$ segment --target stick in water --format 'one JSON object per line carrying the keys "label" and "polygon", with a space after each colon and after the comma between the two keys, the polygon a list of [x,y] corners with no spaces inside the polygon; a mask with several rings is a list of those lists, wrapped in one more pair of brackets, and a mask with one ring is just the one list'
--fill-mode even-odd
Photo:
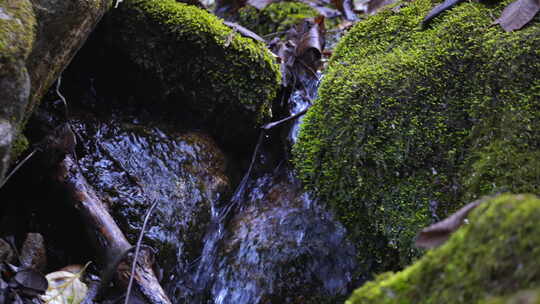
{"label": "stick in water", "polygon": [[137,265],[137,260],[145,230],[147,224],[151,214],[153,210],[157,205],[159,200],[155,199],[154,200],[154,201],[150,208],[147,212],[142,226],[136,246],[132,264],[130,277],[129,282],[126,293],[125,301],[124,304],[128,304],[129,299],[132,286],[135,273],[136,263]]}

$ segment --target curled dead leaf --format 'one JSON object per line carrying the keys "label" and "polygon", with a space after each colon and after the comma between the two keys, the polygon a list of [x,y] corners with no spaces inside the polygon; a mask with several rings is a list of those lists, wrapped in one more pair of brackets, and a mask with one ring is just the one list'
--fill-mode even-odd
{"label": "curled dead leaf", "polygon": [[417,236],[415,243],[416,246],[420,248],[433,248],[441,245],[447,241],[453,232],[455,232],[463,223],[470,212],[486,199],[482,199],[470,203],[466,205],[447,218],[423,229]]}
{"label": "curled dead leaf", "polygon": [[532,20],[540,10],[540,0],[516,0],[507,6],[503,11],[500,17],[496,20],[495,20],[494,24],[500,24],[503,29],[508,32],[520,29]]}
{"label": "curled dead leaf", "polygon": [[48,283],[44,276],[36,270],[29,268],[18,271],[14,277],[14,281],[21,287],[32,290],[39,294],[45,293],[48,287]]}

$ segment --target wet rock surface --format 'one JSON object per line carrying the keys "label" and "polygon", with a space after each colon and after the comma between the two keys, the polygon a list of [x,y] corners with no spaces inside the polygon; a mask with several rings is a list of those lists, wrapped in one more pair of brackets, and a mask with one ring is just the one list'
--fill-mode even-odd
{"label": "wet rock surface", "polygon": [[273,176],[268,174],[254,180],[250,185],[243,205],[233,218],[228,228],[229,233],[225,239],[218,268],[216,281],[212,291],[215,303],[334,303],[347,293],[347,286],[351,282],[356,265],[355,259],[356,251],[345,237],[345,229],[318,203],[310,198],[301,188],[290,172],[283,172]]}
{"label": "wet rock surface", "polygon": [[167,133],[158,128],[152,128],[113,120],[104,122],[96,120],[91,123],[87,121],[78,121],[74,124],[84,143],[85,155],[81,157],[80,164],[88,180],[98,191],[103,200],[109,203],[111,213],[133,244],[142,226],[144,215],[154,199],[159,201],[145,234],[145,242],[153,247],[157,253],[156,259],[163,272],[163,281],[164,285],[177,283],[181,278],[179,274],[184,273],[199,255],[202,247],[202,239],[209,223],[211,211],[229,191],[229,182],[225,174],[225,157],[209,137],[198,133]]}

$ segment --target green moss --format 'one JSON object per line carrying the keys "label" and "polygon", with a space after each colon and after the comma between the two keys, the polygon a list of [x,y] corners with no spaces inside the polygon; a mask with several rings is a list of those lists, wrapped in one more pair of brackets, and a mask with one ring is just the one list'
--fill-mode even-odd
{"label": "green moss", "polygon": [[31,2],[26,0],[0,0],[0,77],[13,73],[13,65],[19,61],[24,61],[29,54],[34,40],[36,20],[33,11]]}
{"label": "green moss", "polygon": [[153,97],[169,102],[178,104],[177,110],[192,112],[203,121],[217,125],[217,129],[222,128],[228,120],[230,126],[237,122],[245,122],[242,128],[255,127],[256,123],[268,117],[271,102],[276,95],[280,84],[279,68],[275,59],[262,43],[246,38],[224,25],[222,21],[204,10],[170,0],[125,0],[118,10],[114,10],[115,17],[111,29],[115,33],[112,39],[114,44],[142,70],[145,77],[150,78],[152,83],[139,83],[152,91]]}
{"label": "green moss", "polygon": [[372,303],[382,304],[389,303],[476,303],[480,300],[512,294],[517,290],[530,288],[540,283],[540,262],[538,258],[540,251],[540,227],[537,223],[540,219],[540,199],[531,195],[502,195],[483,203],[470,214],[468,223],[461,228],[441,247],[428,252],[424,257],[411,266],[396,274],[388,273],[356,290],[346,303],[350,304],[359,303],[365,304]]}
{"label": "green moss", "polygon": [[239,10],[238,23],[250,29],[260,35],[267,35],[269,34],[283,32],[287,30],[292,26],[302,21],[303,19],[316,17],[318,14],[315,10],[305,3],[297,2],[277,2],[269,5],[260,11],[252,6],[247,6]]}
{"label": "green moss", "polygon": [[11,150],[11,155],[10,159],[13,161],[17,159],[22,153],[28,149],[29,145],[28,139],[21,132],[15,139],[12,145]]}
{"label": "green moss", "polygon": [[510,1],[506,0],[494,7],[479,3],[464,3],[436,18],[428,29],[420,28],[421,19],[436,5],[429,0],[419,0],[406,4],[398,13],[387,10],[358,23],[338,45],[320,89],[319,99],[305,117],[298,144],[294,148],[294,162],[306,186],[334,209],[361,250],[359,258],[365,269],[377,272],[404,266],[421,254],[412,244],[415,233],[433,221],[432,212],[443,218],[469,198],[502,190],[538,192],[537,186],[540,173],[536,164],[540,140],[539,97],[540,91],[540,26],[537,21],[517,32],[506,33],[498,27],[491,26],[492,21]]}

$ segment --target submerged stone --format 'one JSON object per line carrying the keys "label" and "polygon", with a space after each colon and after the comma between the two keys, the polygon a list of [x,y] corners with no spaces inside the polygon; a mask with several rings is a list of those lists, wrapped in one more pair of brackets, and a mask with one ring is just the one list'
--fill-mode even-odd
{"label": "submerged stone", "polygon": [[210,224],[211,212],[221,203],[221,199],[230,191],[229,180],[225,174],[226,164],[225,158],[212,139],[201,133],[177,133],[164,128],[137,125],[116,120],[86,119],[75,122],[76,130],[83,140],[85,154],[79,162],[89,183],[94,187],[102,200],[108,204],[111,214],[133,245],[136,241],[144,220],[144,215],[155,199],[158,204],[149,222],[145,235],[144,242],[155,249],[157,265],[163,272],[162,285],[166,291],[177,290],[179,294],[169,292],[169,296],[174,302],[192,292],[181,282],[188,281],[192,272],[192,265],[200,257],[203,244],[203,237]]}
{"label": "submerged stone", "polygon": [[520,31],[506,33],[500,27],[492,26],[492,16],[498,16],[509,1],[493,4],[467,2],[462,3],[434,19],[428,28],[421,28],[422,18],[438,3],[428,0],[420,0],[402,4],[399,10],[385,10],[356,24],[338,44],[319,92],[319,97],[306,116],[298,142],[294,149],[295,163],[305,184],[321,200],[328,203],[348,229],[350,238],[362,248],[359,259],[367,273],[403,267],[422,254],[413,244],[413,238],[419,230],[460,207],[462,203],[486,194],[507,191],[539,192],[538,183],[540,176],[538,157],[540,138],[540,25],[536,20]]}
{"label": "submerged stone", "polygon": [[[540,263],[538,257],[540,253],[540,199],[532,195],[511,195],[507,194],[485,201],[472,211],[467,224],[461,228],[441,247],[430,251],[417,262],[398,273],[385,273],[355,291],[346,303],[350,304],[431,303],[537,303],[538,295],[534,292],[516,294],[516,291],[537,288],[540,284]],[[523,297],[536,299],[535,302],[515,301]]]}
{"label": "submerged stone", "polygon": [[351,243],[347,240],[344,228],[334,217],[303,191],[297,181],[286,174],[279,174],[274,176],[266,175],[254,180],[248,187],[246,198],[228,226],[229,232],[221,252],[215,281],[212,292],[215,303],[336,303],[342,301],[351,286],[353,275],[356,269],[355,257],[356,253]]}

